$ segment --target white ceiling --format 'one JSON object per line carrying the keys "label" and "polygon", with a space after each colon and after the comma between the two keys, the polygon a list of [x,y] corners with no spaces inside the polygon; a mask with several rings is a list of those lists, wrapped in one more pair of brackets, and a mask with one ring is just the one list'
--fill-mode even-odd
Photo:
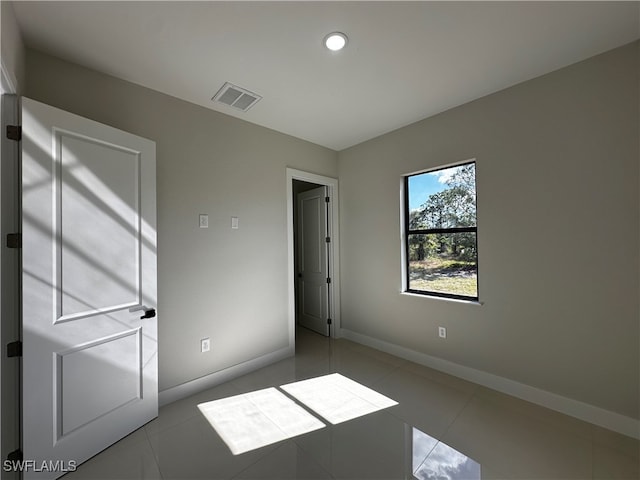
{"label": "white ceiling", "polygon": [[[16,2],[13,6],[27,46],[149,88],[336,150],[340,150],[453,107],[630,42],[640,37],[640,2],[228,2],[87,2]],[[261,95],[263,99],[246,113],[210,101],[226,80]],[[322,38],[331,31],[342,31],[350,37],[347,49],[335,54],[322,47]]]}

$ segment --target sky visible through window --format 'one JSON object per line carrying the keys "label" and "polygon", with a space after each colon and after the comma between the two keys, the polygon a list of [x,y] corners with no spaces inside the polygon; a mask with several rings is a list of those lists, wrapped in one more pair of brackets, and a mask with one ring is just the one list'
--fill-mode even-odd
{"label": "sky visible through window", "polygon": [[448,169],[416,175],[409,177],[409,211],[415,210],[421,207],[430,195],[445,190],[447,187],[446,181],[451,178],[460,167],[453,167]]}

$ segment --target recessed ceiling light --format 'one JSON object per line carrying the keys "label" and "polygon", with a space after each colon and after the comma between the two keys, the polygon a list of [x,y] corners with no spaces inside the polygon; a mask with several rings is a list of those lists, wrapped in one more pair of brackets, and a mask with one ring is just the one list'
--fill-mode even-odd
{"label": "recessed ceiling light", "polygon": [[347,43],[348,39],[346,35],[340,32],[333,32],[324,37],[324,44],[329,50],[334,51],[338,51],[345,47]]}

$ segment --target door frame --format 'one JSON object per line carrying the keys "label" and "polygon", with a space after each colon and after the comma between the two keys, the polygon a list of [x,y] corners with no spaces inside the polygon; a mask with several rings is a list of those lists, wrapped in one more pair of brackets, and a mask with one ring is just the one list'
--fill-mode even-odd
{"label": "door frame", "polygon": [[[4,279],[0,278],[4,298],[0,298],[0,345],[2,349],[0,357],[0,419],[0,452],[3,462],[7,457],[7,453],[21,450],[21,383],[21,358],[7,358],[4,349],[7,343],[20,340],[21,299],[20,294],[20,251],[3,249],[0,261],[0,270]],[[20,232],[20,206],[19,167],[20,143],[6,139],[5,126],[9,124],[20,125],[19,104],[15,78],[5,64],[4,60],[0,59],[0,93],[3,97],[2,106],[2,132],[0,154],[0,170],[8,177],[4,179],[4,189],[0,185],[0,210],[2,217],[2,244],[6,234]],[[3,472],[2,478],[18,478],[17,474],[10,472]]]}
{"label": "door frame", "polygon": [[293,180],[299,180],[328,187],[329,197],[331,198],[329,212],[329,218],[331,240],[328,253],[331,282],[329,286],[329,293],[330,305],[329,316],[332,320],[330,331],[330,337],[337,338],[341,327],[340,302],[339,221],[339,202],[338,179],[291,168],[286,168],[287,217],[287,250],[288,272],[288,311],[289,343],[290,347],[295,347],[295,310],[296,306],[295,289],[296,276],[295,271],[294,219]]}

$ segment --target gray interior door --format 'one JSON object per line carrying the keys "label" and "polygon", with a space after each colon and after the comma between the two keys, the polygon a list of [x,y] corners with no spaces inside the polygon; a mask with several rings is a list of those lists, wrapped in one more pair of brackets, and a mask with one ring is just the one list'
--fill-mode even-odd
{"label": "gray interior door", "polygon": [[328,233],[328,205],[325,199],[327,195],[327,187],[323,186],[298,194],[298,219],[297,223],[298,259],[298,320],[300,324],[325,336],[329,336],[329,291],[328,244],[326,240]]}

